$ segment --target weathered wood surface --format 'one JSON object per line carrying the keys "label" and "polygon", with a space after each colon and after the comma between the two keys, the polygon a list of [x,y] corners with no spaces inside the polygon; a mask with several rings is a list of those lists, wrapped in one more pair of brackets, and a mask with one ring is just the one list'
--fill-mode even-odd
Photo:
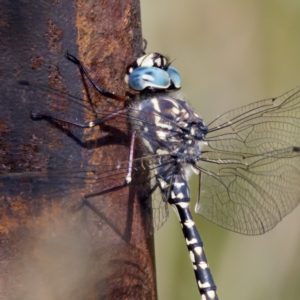
{"label": "weathered wood surface", "polygon": [[[103,140],[103,145],[92,147],[84,147],[64,131],[54,127],[45,121],[34,121],[29,117],[32,104],[42,107],[43,100],[37,96],[29,99],[16,84],[16,80],[30,80],[75,95],[81,95],[82,83],[78,69],[64,58],[64,53],[68,51],[80,59],[100,85],[115,93],[124,94],[126,89],[123,79],[125,66],[142,53],[142,45],[139,0],[119,1],[13,1],[3,0],[0,5],[0,32],[1,36],[0,55],[0,162],[0,212],[1,216],[0,231],[0,299],[156,299],[153,240],[146,239],[141,202],[136,196],[143,192],[127,188],[92,200],[93,210],[87,207],[75,212],[71,208],[79,203],[86,191],[85,182],[73,189],[73,185],[67,180],[60,180],[59,176],[46,176],[50,170],[53,174],[60,170],[82,170],[91,166],[100,166],[116,159],[127,159],[129,138],[125,132],[118,141],[112,137]],[[91,97],[99,101],[106,101],[93,92]]]}

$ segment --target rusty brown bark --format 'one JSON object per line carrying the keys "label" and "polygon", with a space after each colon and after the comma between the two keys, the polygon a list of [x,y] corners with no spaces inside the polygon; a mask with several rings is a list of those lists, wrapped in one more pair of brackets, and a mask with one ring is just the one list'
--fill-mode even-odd
{"label": "rusty brown bark", "polygon": [[[147,238],[139,196],[143,191],[129,188],[96,198],[92,203],[97,212],[85,207],[75,213],[72,209],[86,192],[85,181],[73,191],[73,185],[62,177],[46,175],[51,171],[53,175],[59,170],[83,169],[89,166],[99,166],[112,162],[117,158],[126,160],[129,137],[125,135],[119,140],[97,147],[85,148],[63,131],[43,122],[33,121],[30,117],[30,110],[26,96],[16,85],[16,80],[31,80],[74,95],[82,93],[82,85],[78,69],[64,58],[64,53],[68,51],[78,57],[88,68],[92,77],[97,79],[98,84],[115,93],[124,94],[127,88],[123,82],[124,67],[142,52],[142,45],[139,0],[101,1],[92,0],[64,1],[15,1],[3,0],[0,4],[0,147],[1,151],[0,162],[0,262],[0,299],[156,299],[153,240]],[[40,106],[44,99],[37,96],[30,102]],[[92,93],[92,99],[98,97],[101,102],[104,98]]]}

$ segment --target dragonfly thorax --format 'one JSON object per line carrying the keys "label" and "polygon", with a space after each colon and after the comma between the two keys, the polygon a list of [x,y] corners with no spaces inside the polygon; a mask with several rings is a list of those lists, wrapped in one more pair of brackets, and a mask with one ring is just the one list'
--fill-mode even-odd
{"label": "dragonfly thorax", "polygon": [[206,128],[203,123],[202,119],[185,101],[174,98],[166,94],[159,94],[150,94],[143,100],[134,105],[133,114],[134,123],[138,121],[142,131],[140,135],[147,151],[151,154],[165,155],[169,155],[179,163],[194,163],[200,159],[201,155],[201,150],[206,132]]}

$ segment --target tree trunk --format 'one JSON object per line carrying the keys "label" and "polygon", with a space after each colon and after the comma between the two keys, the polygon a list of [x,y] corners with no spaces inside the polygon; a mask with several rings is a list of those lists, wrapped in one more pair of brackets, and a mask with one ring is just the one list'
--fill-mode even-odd
{"label": "tree trunk", "polygon": [[[1,0],[0,87],[0,145],[1,149],[0,166],[0,211],[1,215],[0,232],[1,251],[0,286],[0,299],[156,299],[153,239],[148,239],[142,210],[143,190],[126,188],[90,199],[91,206],[74,211],[84,195],[88,193],[86,177],[79,174],[87,174],[90,168],[101,170],[102,166],[119,159],[127,160],[130,136],[126,133],[110,137],[94,129],[95,136],[103,134],[102,139],[97,138],[92,146],[79,142],[65,127],[59,128],[48,122],[31,120],[29,112],[37,107],[41,109],[50,96],[45,93],[41,96],[34,93],[31,98],[16,84],[17,80],[30,80],[55,89],[63,93],[83,96],[84,90],[78,69],[63,56],[67,51],[80,59],[98,84],[108,90],[122,95],[127,91],[123,79],[126,65],[142,53],[142,43],[139,0],[113,1],[78,0],[74,3],[70,1],[17,1]],[[103,101],[109,106],[107,100],[92,92],[90,97],[98,103]],[[70,178],[60,175],[67,170],[75,170]],[[64,110],[66,119],[71,118],[68,107],[56,108]]]}

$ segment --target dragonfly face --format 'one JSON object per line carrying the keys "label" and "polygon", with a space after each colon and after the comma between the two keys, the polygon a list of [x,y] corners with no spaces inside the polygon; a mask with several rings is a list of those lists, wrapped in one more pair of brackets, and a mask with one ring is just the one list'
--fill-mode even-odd
{"label": "dragonfly face", "polygon": [[139,58],[127,67],[125,77],[125,81],[131,89],[138,91],[153,91],[151,92],[170,90],[177,90],[181,88],[181,79],[179,74],[177,70],[171,66],[166,57],[158,53],[150,53],[152,54],[145,55]]}

